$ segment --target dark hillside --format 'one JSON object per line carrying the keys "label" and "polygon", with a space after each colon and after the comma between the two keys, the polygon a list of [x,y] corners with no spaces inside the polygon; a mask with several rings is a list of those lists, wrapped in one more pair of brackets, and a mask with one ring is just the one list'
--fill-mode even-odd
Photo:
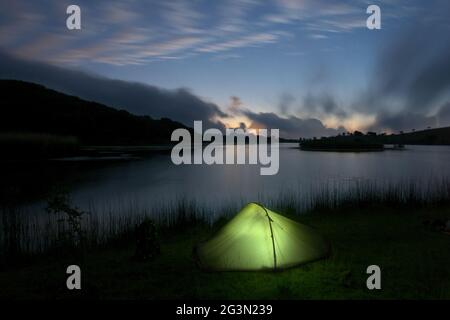
{"label": "dark hillside", "polygon": [[165,118],[157,120],[147,116],[135,116],[124,110],[119,110],[97,103],[87,101],[51,90],[39,85],[20,81],[6,80],[0,80],[0,132],[34,133],[77,137],[83,145],[139,145],[169,143],[172,131],[178,128],[186,128],[182,124]]}

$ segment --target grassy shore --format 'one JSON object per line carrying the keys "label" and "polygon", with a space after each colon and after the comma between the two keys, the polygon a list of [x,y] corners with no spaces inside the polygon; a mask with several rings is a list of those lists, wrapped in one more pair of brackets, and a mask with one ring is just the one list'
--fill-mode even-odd
{"label": "grassy shore", "polygon": [[[301,222],[316,227],[332,244],[333,255],[327,259],[280,272],[241,272],[207,273],[198,269],[192,257],[193,246],[200,241],[207,239],[224,221],[211,225],[199,223],[175,232],[165,234],[162,238],[161,254],[154,261],[138,262],[132,259],[135,249],[132,241],[123,241],[90,250],[82,256],[68,254],[60,256],[38,256],[30,263],[0,272],[0,299],[70,299],[74,298],[97,299],[174,299],[178,298],[211,299],[217,298],[234,299],[450,299],[450,236],[427,227],[421,222],[431,218],[450,218],[450,208],[446,205],[440,207],[402,210],[385,207],[374,207],[363,209],[345,209],[321,210],[295,217]],[[65,268],[71,264],[79,264],[82,270],[82,290],[77,292],[68,291],[65,287]],[[366,267],[373,264],[380,265],[382,272],[382,290],[369,291],[366,287]]]}
{"label": "grassy shore", "polygon": [[[447,221],[450,217],[450,182],[445,180],[427,183],[386,184],[358,183],[349,189],[341,185],[321,186],[321,190],[311,190],[310,197],[299,198],[295,193],[284,193],[262,202],[271,209],[300,222],[314,227],[332,244],[332,255],[327,259],[280,272],[236,272],[206,273],[197,268],[192,255],[195,244],[207,239],[238,212],[240,204],[225,207],[211,220],[211,211],[193,202],[183,200],[161,207],[150,208],[144,212],[137,212],[132,206],[120,215],[104,212],[83,213],[71,204],[67,196],[58,194],[49,200],[50,213],[43,219],[12,207],[4,207],[0,212],[0,299],[174,299],[178,298],[207,299],[221,298],[228,299],[450,299],[450,235],[438,231],[424,221]],[[161,253],[153,261],[139,262],[133,259],[136,251],[136,227],[147,217],[154,219],[160,235]],[[70,291],[66,289],[66,267],[72,264],[80,265],[82,272],[82,291]],[[369,291],[366,286],[366,270],[369,265],[379,265],[382,272],[382,290]]]}

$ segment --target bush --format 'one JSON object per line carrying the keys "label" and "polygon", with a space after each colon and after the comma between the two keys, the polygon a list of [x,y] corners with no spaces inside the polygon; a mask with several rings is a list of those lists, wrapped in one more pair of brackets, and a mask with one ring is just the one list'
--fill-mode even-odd
{"label": "bush", "polygon": [[47,201],[47,206],[46,211],[50,214],[57,216],[58,226],[58,237],[57,239],[60,244],[60,247],[81,247],[84,239],[83,231],[81,225],[82,216],[87,213],[72,205],[70,197],[68,193],[62,190],[55,190]]}

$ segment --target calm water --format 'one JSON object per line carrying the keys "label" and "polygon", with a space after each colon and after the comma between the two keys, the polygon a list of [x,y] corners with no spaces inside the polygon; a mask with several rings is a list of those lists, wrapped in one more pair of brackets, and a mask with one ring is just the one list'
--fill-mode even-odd
{"label": "calm water", "polygon": [[[213,209],[224,205],[266,200],[283,194],[294,193],[300,197],[319,189],[325,185],[335,184],[343,189],[358,182],[395,183],[399,182],[420,181],[426,183],[446,177],[450,178],[450,146],[408,146],[406,151],[394,151],[351,153],[301,151],[295,148],[297,144],[281,144],[280,149],[280,166],[278,174],[273,176],[260,176],[259,165],[185,165],[177,166],[172,164],[169,153],[157,154],[137,160],[120,162],[95,164],[89,163],[59,163],[46,170],[54,175],[57,171],[56,181],[61,181],[68,185],[76,205],[82,208],[91,208],[121,211],[126,205],[144,209],[175,202],[180,199],[191,200],[204,207]],[[34,209],[45,206],[41,200],[33,204]]]}

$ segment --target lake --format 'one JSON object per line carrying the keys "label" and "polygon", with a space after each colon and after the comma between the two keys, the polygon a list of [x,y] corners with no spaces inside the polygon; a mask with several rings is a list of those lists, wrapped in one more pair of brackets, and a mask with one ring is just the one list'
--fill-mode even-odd
{"label": "lake", "polygon": [[[280,144],[280,165],[278,174],[273,176],[260,176],[260,165],[172,165],[169,152],[156,152],[135,160],[94,162],[90,161],[56,161],[44,166],[40,165],[33,169],[33,174],[21,168],[13,174],[21,175],[23,179],[35,179],[38,186],[41,182],[67,186],[71,194],[75,205],[83,209],[110,212],[139,211],[172,204],[182,200],[193,201],[198,205],[214,213],[217,209],[231,204],[237,207],[247,202],[256,201],[264,203],[288,195],[306,199],[328,187],[340,192],[366,184],[385,185],[414,182],[420,186],[432,187],[433,183],[450,177],[450,146],[407,146],[404,151],[390,150],[379,152],[332,152],[302,151],[297,148],[297,144]],[[46,206],[44,200],[34,200],[29,208],[35,211],[39,211]]]}

